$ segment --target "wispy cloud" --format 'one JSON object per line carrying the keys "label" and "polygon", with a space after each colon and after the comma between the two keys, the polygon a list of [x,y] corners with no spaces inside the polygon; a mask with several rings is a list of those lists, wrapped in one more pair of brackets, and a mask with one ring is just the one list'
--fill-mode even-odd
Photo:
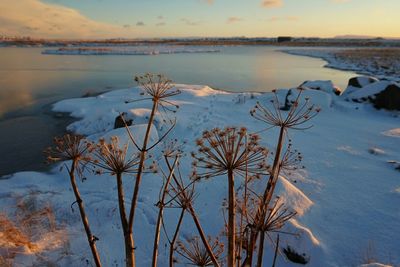
{"label": "wispy cloud", "polygon": [[167,24],[164,22],[160,22],[155,24],[157,25],[155,26],[164,26]]}
{"label": "wispy cloud", "polygon": [[243,21],[243,19],[239,17],[236,17],[232,16],[234,17],[230,17],[227,19],[227,23],[234,23],[238,22]]}
{"label": "wispy cloud", "polygon": [[76,10],[59,5],[43,3],[38,0],[0,0],[0,32],[7,35],[27,35],[35,37],[58,38],[86,38],[109,37],[121,36],[133,33],[133,30],[128,27],[99,22],[91,19],[85,16]]}
{"label": "wispy cloud", "polygon": [[285,17],[275,16],[268,19],[269,22],[286,21],[296,21],[300,20],[300,18],[296,16],[287,16]]}
{"label": "wispy cloud", "polygon": [[263,6],[261,7],[268,8],[274,8],[279,7],[283,5],[283,0],[265,0],[263,1],[262,1],[261,5]]}
{"label": "wispy cloud", "polygon": [[138,21],[136,24],[136,26],[145,26],[145,23],[142,21]]}
{"label": "wispy cloud", "polygon": [[181,21],[185,24],[191,26],[196,26],[200,24],[200,22],[198,21],[192,21],[191,19],[185,18],[181,18]]}

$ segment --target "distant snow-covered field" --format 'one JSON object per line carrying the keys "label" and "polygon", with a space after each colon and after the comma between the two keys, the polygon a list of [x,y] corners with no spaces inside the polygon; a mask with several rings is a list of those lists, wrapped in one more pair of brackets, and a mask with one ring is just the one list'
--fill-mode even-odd
{"label": "distant snow-covered field", "polygon": [[366,75],[371,75],[376,77],[389,79],[397,81],[400,81],[400,48],[387,48],[383,47],[377,48],[322,48],[292,49],[282,50],[282,51],[290,54],[322,58],[328,62],[327,67],[343,70],[351,70]]}

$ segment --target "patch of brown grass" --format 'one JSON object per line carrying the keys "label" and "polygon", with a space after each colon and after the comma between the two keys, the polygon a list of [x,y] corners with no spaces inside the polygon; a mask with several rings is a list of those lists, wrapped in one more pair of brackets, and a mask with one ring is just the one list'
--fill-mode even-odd
{"label": "patch of brown grass", "polygon": [[341,50],[334,53],[336,58],[343,62],[347,63],[354,64],[361,67],[365,67],[369,69],[373,69],[381,74],[387,74],[398,75],[400,72],[400,48],[360,48],[358,49],[351,49]]}
{"label": "patch of brown grass", "polygon": [[27,255],[39,256],[42,258],[41,254],[53,250],[63,247],[66,241],[66,234],[64,229],[57,227],[53,210],[48,205],[43,208],[39,208],[35,197],[28,195],[28,197],[20,199],[17,204],[15,217],[11,217],[4,213],[0,213],[0,266],[11,266],[15,257],[22,254]]}
{"label": "patch of brown grass", "polygon": [[37,246],[31,242],[29,237],[25,234],[4,214],[0,214],[0,247],[4,248],[7,250],[11,251],[15,249],[23,247],[26,248],[25,251],[33,251],[37,249]]}

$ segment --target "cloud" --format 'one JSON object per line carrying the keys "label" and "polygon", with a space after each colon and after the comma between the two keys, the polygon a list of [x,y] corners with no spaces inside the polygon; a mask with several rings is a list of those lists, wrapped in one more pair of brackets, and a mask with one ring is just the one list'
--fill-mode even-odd
{"label": "cloud", "polygon": [[136,26],[145,26],[145,23],[142,21],[138,21],[136,24]]}
{"label": "cloud", "polygon": [[187,18],[182,18],[181,21],[185,23],[187,25],[191,26],[195,26],[200,24],[200,22],[193,21]]}
{"label": "cloud", "polygon": [[243,21],[243,19],[239,17],[230,17],[227,19],[227,23],[234,23],[238,22]]}
{"label": "cloud", "polygon": [[274,8],[279,7],[283,5],[283,0],[265,0],[261,3],[262,7],[267,8]]}
{"label": "cloud", "polygon": [[86,17],[75,9],[65,7],[60,5],[43,3],[38,0],[0,0],[0,33],[7,35],[20,35],[36,37],[53,38],[97,38],[101,37],[132,36],[133,30],[128,27],[122,26],[99,22]]}
{"label": "cloud", "polygon": [[155,25],[157,26],[164,26],[167,24],[164,22],[160,22]]}
{"label": "cloud", "polygon": [[211,5],[212,4],[214,3],[214,0],[201,0],[202,2],[206,2],[206,3]]}
{"label": "cloud", "polygon": [[275,16],[268,19],[269,22],[284,21],[298,21],[300,18],[296,16],[289,16],[283,17]]}
{"label": "cloud", "polygon": [[157,17],[157,19],[162,20],[164,19],[164,16],[160,15]]}

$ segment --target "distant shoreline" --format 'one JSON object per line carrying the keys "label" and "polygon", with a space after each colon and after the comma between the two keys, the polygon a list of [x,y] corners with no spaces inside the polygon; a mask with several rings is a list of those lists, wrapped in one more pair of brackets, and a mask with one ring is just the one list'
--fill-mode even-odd
{"label": "distant shoreline", "polygon": [[43,47],[58,47],[69,46],[73,47],[84,46],[129,46],[174,45],[211,46],[226,46],[249,45],[278,46],[309,47],[400,47],[400,40],[394,39],[384,39],[380,38],[366,39],[342,39],[332,38],[328,39],[314,38],[291,38],[288,40],[278,41],[278,38],[210,38],[188,39],[162,39],[140,40],[118,39],[90,40],[51,40],[43,39],[21,38],[12,38],[0,40],[0,46],[7,47],[13,46],[20,47],[28,47],[34,46]]}

